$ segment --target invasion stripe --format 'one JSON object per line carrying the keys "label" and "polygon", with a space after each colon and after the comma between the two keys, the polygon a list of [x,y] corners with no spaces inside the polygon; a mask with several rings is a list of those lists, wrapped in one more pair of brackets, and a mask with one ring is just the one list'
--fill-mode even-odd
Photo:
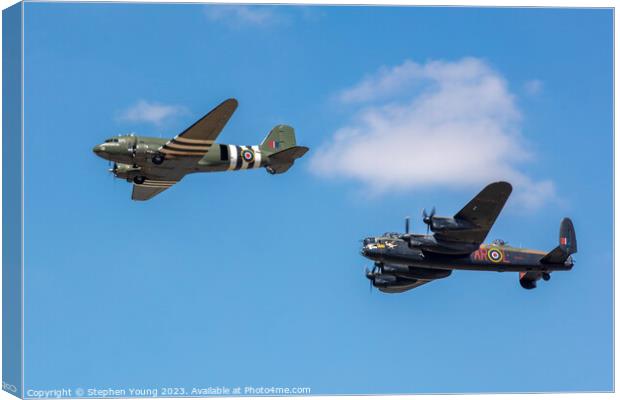
{"label": "invasion stripe", "polygon": [[146,181],[142,183],[141,186],[148,186],[165,187],[169,187],[175,184],[177,182],[169,183],[165,183],[154,181]]}
{"label": "invasion stripe", "polygon": [[235,146],[237,151],[238,156],[234,170],[240,170],[243,164],[243,158],[241,155],[242,150],[240,146]]}
{"label": "invasion stripe", "polygon": [[261,164],[261,160],[262,158],[260,150],[260,147],[256,145],[257,146],[252,146],[253,151],[254,149],[255,158],[253,166],[253,168],[259,168]]}
{"label": "invasion stripe", "polygon": [[211,144],[215,141],[213,140],[192,139],[180,136],[176,136],[178,137],[173,138],[173,140],[181,143],[188,144]]}
{"label": "invasion stripe", "polygon": [[151,185],[141,184],[136,186],[147,188],[161,188],[166,189],[171,187],[173,185]]}
{"label": "invasion stripe", "polygon": [[173,150],[165,148],[164,148],[160,150],[162,153],[175,155],[186,156],[203,156],[208,152],[201,152],[182,150]]}
{"label": "invasion stripe", "polygon": [[230,162],[228,170],[233,170],[236,164],[237,158],[240,156],[237,152],[236,146],[232,145],[228,145],[229,151],[229,158]]}
{"label": "invasion stripe", "polygon": [[164,148],[169,147],[175,149],[180,149],[199,150],[203,150],[207,151],[209,150],[211,146],[209,145],[195,145],[179,144],[173,141],[168,143],[164,146]]}
{"label": "invasion stripe", "polygon": [[148,179],[150,180],[145,180],[145,184],[147,182],[153,183],[154,182],[161,183],[165,183],[174,184],[178,182],[179,181],[163,180],[154,180]]}

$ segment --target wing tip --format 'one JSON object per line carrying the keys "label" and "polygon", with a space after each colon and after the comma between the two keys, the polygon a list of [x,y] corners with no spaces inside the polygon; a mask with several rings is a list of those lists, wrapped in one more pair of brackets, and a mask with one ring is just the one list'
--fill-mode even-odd
{"label": "wing tip", "polygon": [[488,186],[484,189],[496,189],[502,192],[507,192],[505,193],[509,194],[512,192],[513,188],[512,186],[509,182],[505,181],[497,181],[487,185]]}
{"label": "wing tip", "polygon": [[238,107],[238,103],[239,104],[237,99],[233,97],[232,97],[223,101],[220,105],[220,106],[227,105],[231,107],[236,109]]}

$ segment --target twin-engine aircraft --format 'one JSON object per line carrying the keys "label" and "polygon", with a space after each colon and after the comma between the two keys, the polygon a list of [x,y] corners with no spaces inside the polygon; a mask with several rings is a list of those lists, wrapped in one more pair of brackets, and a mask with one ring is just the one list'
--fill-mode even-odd
{"label": "twin-engine aircraft", "polygon": [[423,212],[423,221],[433,233],[421,234],[409,233],[409,221],[407,217],[405,233],[388,233],[378,237],[369,237],[363,240],[362,255],[375,261],[372,271],[366,269],[366,276],[380,291],[388,293],[400,293],[417,287],[432,281],[450,276],[453,270],[506,271],[519,272],[519,283],[525,289],[535,289],[538,280],[542,279],[548,281],[552,271],[567,271],[572,269],[574,263],[571,255],[577,252],[577,242],[574,228],[570,218],[564,218],[560,224],[559,245],[548,253],[541,251],[513,247],[498,239],[490,244],[482,244],[512,191],[511,185],[506,182],[496,182],[487,186],[462,209],[452,217],[437,217],[434,208],[430,214]]}
{"label": "twin-engine aircraft", "polygon": [[127,135],[110,138],[93,148],[95,154],[114,163],[110,171],[117,177],[133,183],[132,200],[147,200],[162,192],[181,180],[186,174],[198,172],[211,172],[265,168],[271,175],[285,172],[293,165],[296,159],[301,157],[310,149],[296,145],[294,129],[286,125],[276,125],[260,145],[241,146],[215,143],[216,139],[238,106],[237,100],[229,98],[184,131],[172,139],[164,139]]}

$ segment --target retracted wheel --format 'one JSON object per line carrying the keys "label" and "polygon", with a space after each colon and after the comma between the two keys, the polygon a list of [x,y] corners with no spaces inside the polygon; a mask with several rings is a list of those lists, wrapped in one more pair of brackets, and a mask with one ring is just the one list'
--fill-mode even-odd
{"label": "retracted wheel", "polygon": [[133,182],[136,184],[140,184],[144,183],[145,179],[145,177],[143,176],[136,176],[133,178]]}
{"label": "retracted wheel", "polygon": [[542,274],[542,279],[545,281],[549,281],[551,277],[550,274],[545,272],[545,273]]}
{"label": "retracted wheel", "polygon": [[152,158],[152,162],[157,165],[159,165],[163,163],[165,158],[163,154],[157,153]]}

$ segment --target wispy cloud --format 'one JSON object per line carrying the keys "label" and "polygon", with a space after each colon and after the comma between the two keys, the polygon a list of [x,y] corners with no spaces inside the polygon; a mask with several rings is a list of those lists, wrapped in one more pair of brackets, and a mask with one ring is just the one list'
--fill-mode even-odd
{"label": "wispy cloud", "polygon": [[120,113],[118,119],[122,121],[141,123],[148,123],[159,126],[174,117],[185,114],[189,111],[185,107],[177,105],[168,105],[144,100],[140,100],[136,103]]}
{"label": "wispy cloud", "polygon": [[533,160],[533,154],[529,151],[520,131],[521,114],[504,78],[481,59],[466,58],[455,62],[433,61],[422,64],[407,60],[399,66],[383,68],[352,87],[342,91],[336,96],[341,103],[354,107],[356,117],[335,132],[332,137],[311,159],[312,170],[321,176],[350,178],[361,182],[374,193],[380,194],[390,190],[407,190],[432,187],[480,187],[494,180],[509,180],[515,187],[514,197],[523,207],[536,208],[555,197],[554,185],[550,180],[537,181],[527,175],[520,167]]}
{"label": "wispy cloud", "polygon": [[218,22],[222,22],[234,27],[253,26],[267,26],[279,21],[282,18],[274,10],[273,6],[263,5],[252,6],[244,5],[205,5],[204,11],[207,18],[211,21]]}
{"label": "wispy cloud", "polygon": [[533,96],[538,94],[542,91],[543,87],[543,82],[537,79],[533,79],[526,82],[525,81],[524,88],[526,93]]}

